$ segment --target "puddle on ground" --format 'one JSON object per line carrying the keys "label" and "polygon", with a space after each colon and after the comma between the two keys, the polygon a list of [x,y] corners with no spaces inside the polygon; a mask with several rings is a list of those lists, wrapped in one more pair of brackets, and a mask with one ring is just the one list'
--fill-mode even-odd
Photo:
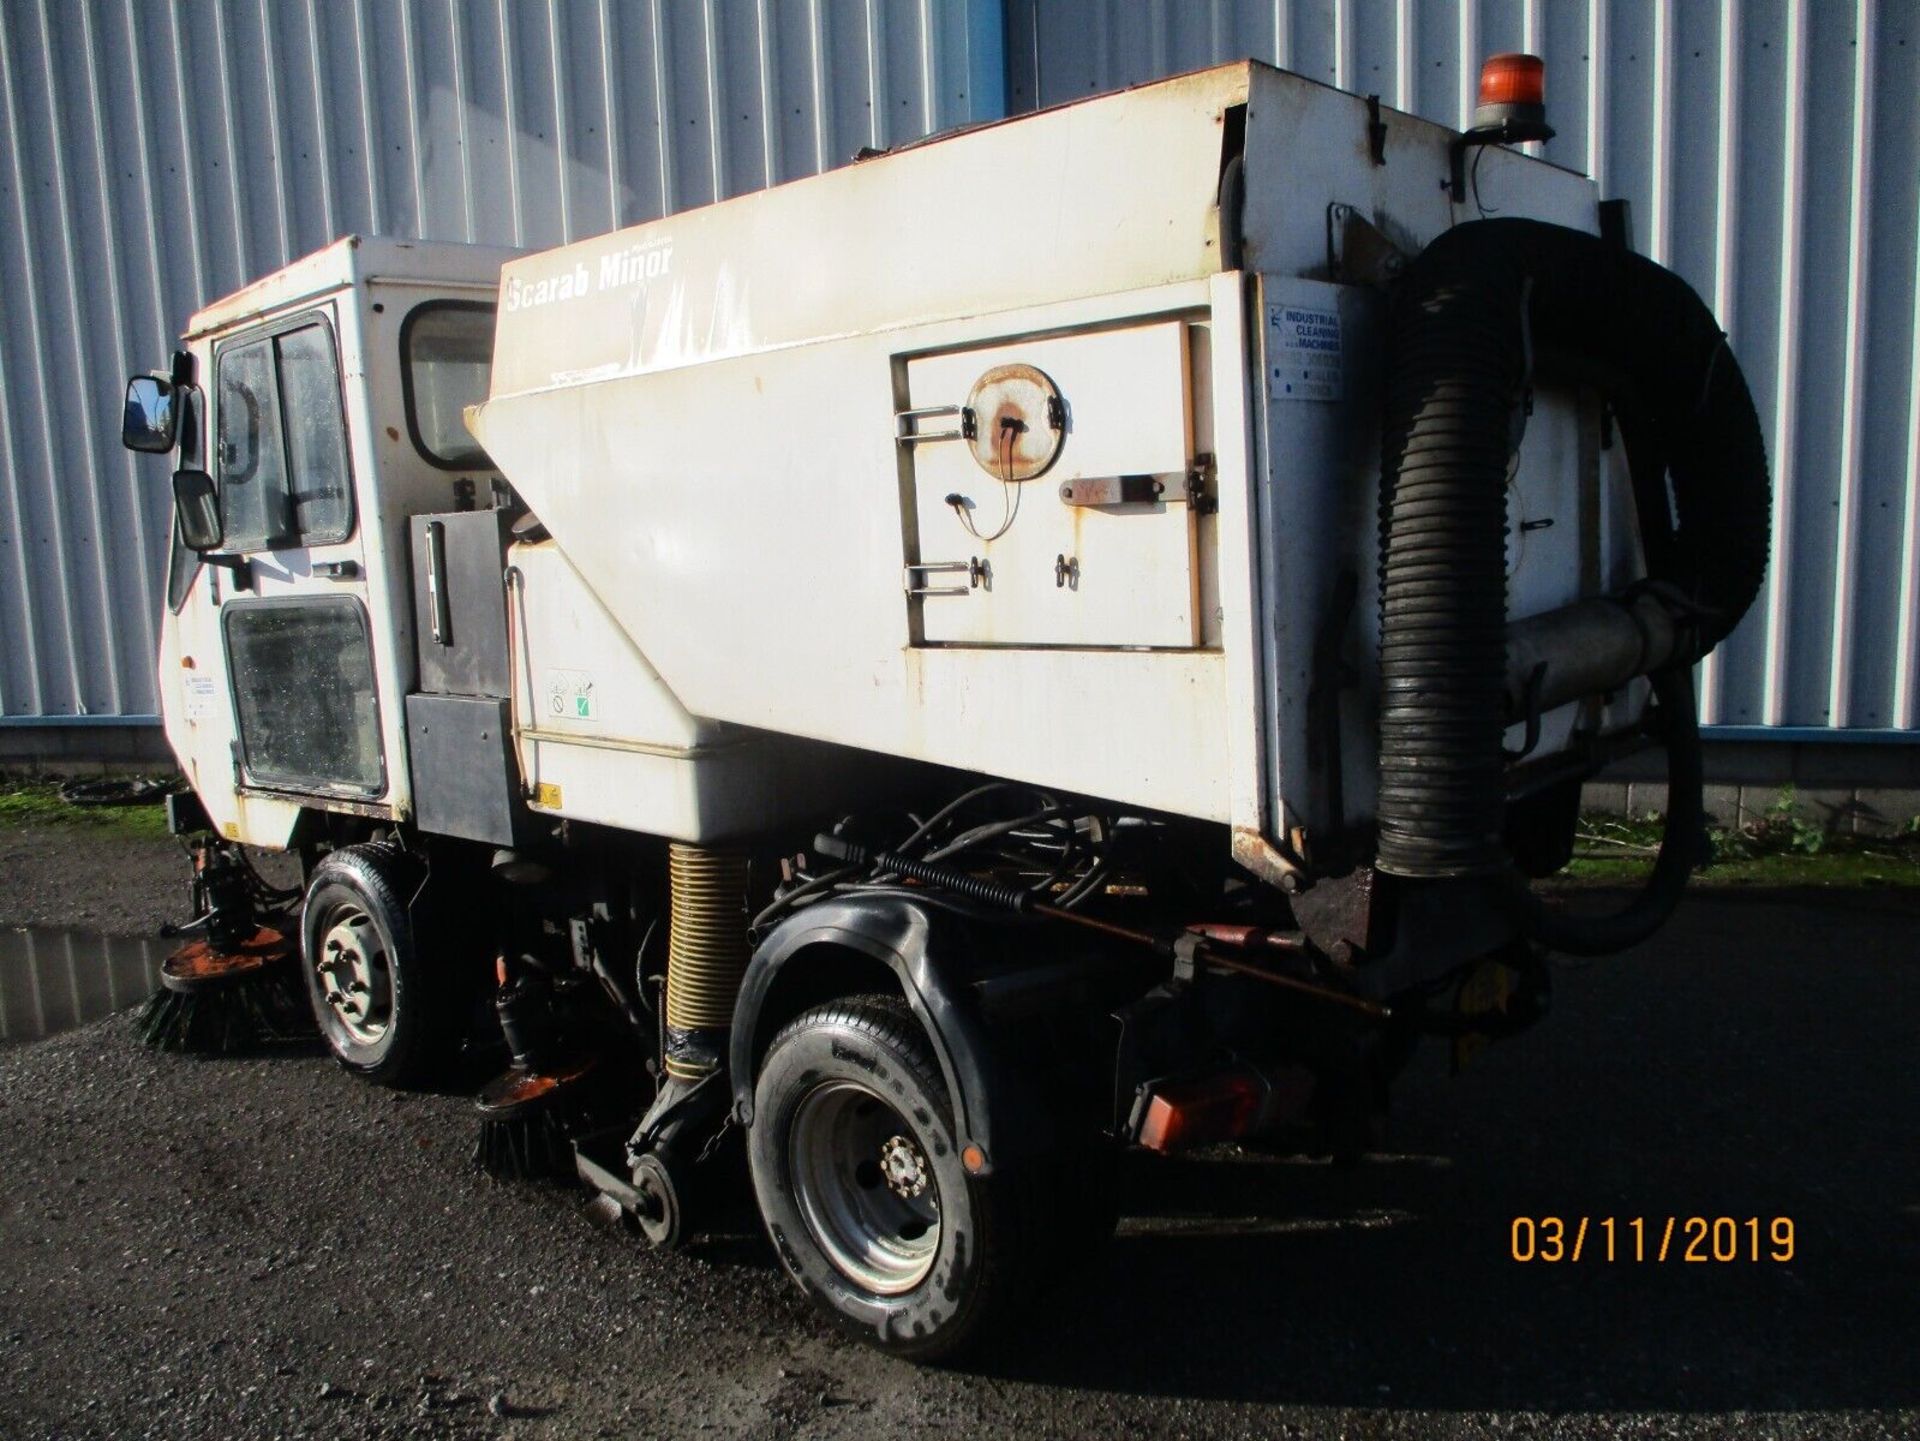
{"label": "puddle on ground", "polygon": [[29,1040],[68,1030],[144,1000],[157,985],[161,960],[176,943],[152,937],[115,937],[66,928],[0,929],[0,1044]]}

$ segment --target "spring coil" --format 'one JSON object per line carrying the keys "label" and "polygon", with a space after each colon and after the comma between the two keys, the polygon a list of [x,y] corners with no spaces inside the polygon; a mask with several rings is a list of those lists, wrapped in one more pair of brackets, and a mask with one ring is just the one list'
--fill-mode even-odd
{"label": "spring coil", "polygon": [[676,843],[668,848],[671,891],[667,986],[667,1023],[670,1028],[685,1030],[723,1030],[729,1028],[750,952],[747,930],[749,866],[746,856]]}
{"label": "spring coil", "polygon": [[943,888],[980,903],[1026,913],[1035,900],[1032,894],[1016,886],[1008,886],[943,865],[932,864],[884,850],[876,850],[839,836],[824,834],[816,837],[815,848],[820,854],[879,872],[888,872]]}
{"label": "spring coil", "polygon": [[889,871],[947,889],[974,901],[1024,913],[1033,899],[1029,893],[1016,886],[1003,885],[981,877],[972,876],[946,866],[932,865],[885,851],[872,855],[871,862],[877,870]]}

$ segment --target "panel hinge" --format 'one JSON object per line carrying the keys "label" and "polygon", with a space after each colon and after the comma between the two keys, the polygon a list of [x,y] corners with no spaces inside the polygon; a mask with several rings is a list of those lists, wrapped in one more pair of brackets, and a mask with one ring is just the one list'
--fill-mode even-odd
{"label": "panel hinge", "polygon": [[1211,453],[1202,452],[1195,456],[1185,479],[1185,494],[1192,513],[1197,516],[1214,514],[1218,508],[1217,492],[1214,485],[1215,459]]}

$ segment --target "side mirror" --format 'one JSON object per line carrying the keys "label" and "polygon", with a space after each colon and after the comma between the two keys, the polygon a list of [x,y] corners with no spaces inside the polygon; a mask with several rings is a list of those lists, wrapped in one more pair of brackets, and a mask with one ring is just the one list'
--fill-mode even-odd
{"label": "side mirror", "polygon": [[153,376],[134,376],[128,383],[122,430],[123,445],[134,451],[150,453],[165,453],[173,449],[176,427],[175,388],[170,381]]}
{"label": "side mirror", "polygon": [[223,528],[216,489],[211,476],[202,470],[179,470],[173,476],[176,524],[181,545],[200,554],[218,548],[223,539]]}

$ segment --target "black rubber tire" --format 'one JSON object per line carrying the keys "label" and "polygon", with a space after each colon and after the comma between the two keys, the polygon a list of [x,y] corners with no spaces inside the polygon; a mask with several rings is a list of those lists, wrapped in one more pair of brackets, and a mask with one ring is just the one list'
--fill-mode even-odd
{"label": "black rubber tire", "polygon": [[[804,1294],[832,1321],[891,1354],[922,1361],[950,1360],[985,1337],[995,1319],[1013,1315],[1036,1288],[1039,1250],[1052,1231],[1049,1199],[1038,1170],[971,1178],[961,1166],[947,1089],[925,1034],[905,1003],[895,997],[864,995],[839,999],[805,1012],[784,1027],[771,1044],[756,1080],[754,1120],[746,1138],[754,1191],[772,1244],[785,1270]],[[853,1081],[884,1096],[908,1125],[931,1166],[941,1217],[941,1237],[930,1272],[914,1289],[886,1297],[865,1289],[835,1266],[815,1238],[794,1196],[790,1151],[791,1127],[801,1101],[819,1085],[837,1081]]]}
{"label": "black rubber tire", "polygon": [[[422,878],[417,862],[387,845],[367,844],[343,848],[327,855],[314,869],[307,888],[301,922],[301,969],[306,991],[323,1039],[338,1062],[347,1070],[386,1086],[417,1086],[444,1077],[460,1038],[465,991],[449,967],[436,964],[423,953],[408,902]],[[348,907],[356,907],[370,919],[384,950],[391,990],[390,1017],[384,1034],[370,1044],[355,1040],[327,1000],[318,967],[326,934]]]}

